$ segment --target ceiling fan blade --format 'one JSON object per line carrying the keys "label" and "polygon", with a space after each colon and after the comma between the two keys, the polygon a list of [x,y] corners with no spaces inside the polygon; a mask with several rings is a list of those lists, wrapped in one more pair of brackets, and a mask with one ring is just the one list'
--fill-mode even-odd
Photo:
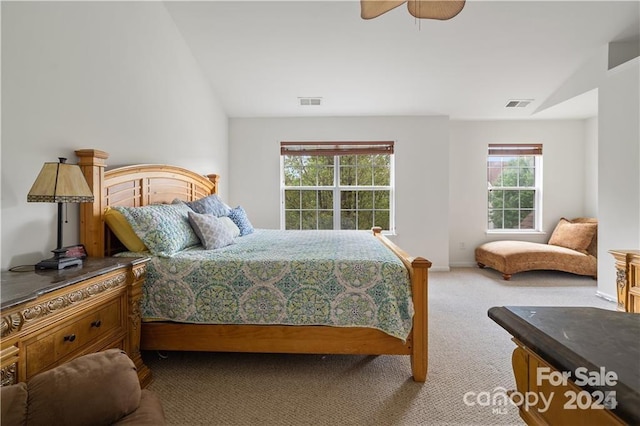
{"label": "ceiling fan blade", "polygon": [[379,16],[399,6],[408,0],[361,0],[361,17],[364,19],[371,19]]}
{"label": "ceiling fan blade", "polygon": [[425,19],[430,19],[447,20],[452,18],[458,14],[463,8],[465,4],[465,0],[408,0],[408,9],[410,14],[416,18]]}

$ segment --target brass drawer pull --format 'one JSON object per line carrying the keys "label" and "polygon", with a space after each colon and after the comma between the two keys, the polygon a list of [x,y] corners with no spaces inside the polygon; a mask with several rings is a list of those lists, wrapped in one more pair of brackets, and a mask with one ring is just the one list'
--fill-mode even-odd
{"label": "brass drawer pull", "polygon": [[68,341],[71,342],[75,341],[76,337],[75,333],[70,335],[64,336],[64,341]]}
{"label": "brass drawer pull", "polygon": [[94,327],[99,328],[101,325],[101,320],[96,320],[91,323],[91,327]]}

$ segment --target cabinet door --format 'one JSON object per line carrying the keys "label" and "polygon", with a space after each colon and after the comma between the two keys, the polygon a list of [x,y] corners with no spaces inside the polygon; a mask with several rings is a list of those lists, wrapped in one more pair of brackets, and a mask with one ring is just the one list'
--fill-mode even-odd
{"label": "cabinet door", "polygon": [[[564,384],[558,378],[561,374],[540,358],[524,347],[516,347],[512,358],[514,362],[514,371],[519,394],[518,397],[525,395],[537,396],[537,404],[527,407],[525,403],[519,406],[521,417],[529,424],[570,425],[623,425],[624,423],[610,411],[606,409],[595,401],[590,394],[577,386],[569,379]],[[546,378],[553,376],[551,380]]]}

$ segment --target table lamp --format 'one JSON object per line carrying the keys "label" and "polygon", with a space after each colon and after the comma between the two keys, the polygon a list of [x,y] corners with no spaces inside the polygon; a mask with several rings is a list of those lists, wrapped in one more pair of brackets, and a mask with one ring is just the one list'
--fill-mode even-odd
{"label": "table lamp", "polygon": [[55,255],[36,264],[36,269],[63,269],[70,266],[82,266],[82,258],[65,255],[67,251],[62,245],[62,209],[63,203],[73,203],[94,202],[94,197],[79,166],[66,163],[66,158],[59,157],[59,163],[49,162],[45,163],[27,196],[27,202],[58,202],[57,248],[51,252]]}

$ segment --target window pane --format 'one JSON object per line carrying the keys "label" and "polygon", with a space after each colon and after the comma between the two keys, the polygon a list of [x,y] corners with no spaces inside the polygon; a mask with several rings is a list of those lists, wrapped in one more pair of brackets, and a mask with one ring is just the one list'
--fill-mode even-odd
{"label": "window pane", "polygon": [[379,209],[391,209],[390,202],[390,191],[384,191],[374,191],[374,208]]}
{"label": "window pane", "polygon": [[504,220],[503,229],[519,229],[520,219],[518,210],[504,210]]}
{"label": "window pane", "polygon": [[488,169],[488,182],[493,186],[502,186],[502,169],[498,163],[498,167],[493,167],[492,163]]}
{"label": "window pane", "polygon": [[285,157],[284,162],[284,182],[285,186],[300,186],[300,171],[301,163],[297,157]]}
{"label": "window pane", "polygon": [[318,229],[327,230],[332,230],[333,228],[333,211],[326,211],[322,210],[318,212]]}
{"label": "window pane", "polygon": [[520,186],[533,187],[535,184],[535,180],[534,169],[532,168],[522,168],[520,172]]}
{"label": "window pane", "polygon": [[302,211],[302,225],[301,229],[306,230],[310,230],[317,229],[317,213],[314,209],[314,211]]}
{"label": "window pane", "polygon": [[519,171],[518,167],[510,167],[507,165],[504,166],[500,177],[502,180],[502,185],[500,186],[507,187],[513,187],[518,186],[518,179]]}
{"label": "window pane", "polygon": [[390,216],[389,211],[381,210],[376,210],[374,213],[374,221],[373,225],[375,226],[379,226],[383,229],[388,230],[390,229]]}
{"label": "window pane", "polygon": [[373,158],[373,164],[377,166],[383,166],[387,168],[387,170],[390,166],[390,155],[374,155]]}
{"label": "window pane", "polygon": [[300,229],[300,212],[298,211],[286,211],[285,214],[285,229],[293,229],[295,230]]}
{"label": "window pane", "polygon": [[285,209],[289,210],[290,209],[300,209],[300,192],[302,191],[294,190],[285,190]]}
{"label": "window pane", "polygon": [[368,230],[372,228],[373,226],[373,212],[371,211],[359,211],[357,217],[358,215],[358,220],[357,229],[362,230]]}
{"label": "window pane", "polygon": [[357,205],[358,209],[373,209],[373,192],[371,191],[358,191],[358,201]]}
{"label": "window pane", "polygon": [[319,191],[318,192],[318,207],[319,209],[328,210],[332,210],[333,208],[333,191],[329,190],[321,190]]}
{"label": "window pane", "polygon": [[524,168],[534,168],[535,164],[535,156],[523,156],[521,157],[520,158],[520,166]]}
{"label": "window pane", "polygon": [[357,176],[357,185],[367,185],[369,186],[373,184],[373,172],[371,166],[361,166],[358,163]]}
{"label": "window pane", "polygon": [[507,190],[503,191],[504,195],[504,208],[511,209],[518,209],[520,206],[520,191],[514,190]]}
{"label": "window pane", "polygon": [[503,227],[503,210],[489,210],[489,221],[488,228],[491,229],[502,229]]}
{"label": "window pane", "polygon": [[520,213],[520,229],[534,229],[535,227],[535,212],[532,210],[521,210]]}
{"label": "window pane", "polygon": [[301,200],[301,208],[304,209],[313,209],[313,210],[317,209],[317,192],[319,191],[313,190],[306,190],[300,192],[302,193]]}
{"label": "window pane", "polygon": [[494,209],[498,208],[502,208],[504,205],[504,191],[500,190],[492,190],[490,191],[489,192],[489,207]]}
{"label": "window pane", "polygon": [[358,229],[356,227],[356,215],[355,211],[342,211],[341,214],[341,229],[350,230]]}
{"label": "window pane", "polygon": [[356,208],[356,191],[341,191],[341,201],[340,205],[342,210],[346,210],[348,209],[355,210]]}
{"label": "window pane", "polygon": [[356,168],[351,166],[340,166],[340,185],[345,186],[356,186]]}
{"label": "window pane", "polygon": [[390,186],[390,167],[374,167],[373,172],[373,185],[382,186]]}
{"label": "window pane", "polygon": [[534,205],[535,191],[531,190],[522,190],[524,191],[520,191],[520,208],[525,209],[534,209]]}
{"label": "window pane", "polygon": [[301,181],[302,186],[317,186],[317,167],[314,165],[308,165],[302,168]]}
{"label": "window pane", "polygon": [[333,166],[322,166],[318,168],[318,186],[333,186],[334,170]]}

